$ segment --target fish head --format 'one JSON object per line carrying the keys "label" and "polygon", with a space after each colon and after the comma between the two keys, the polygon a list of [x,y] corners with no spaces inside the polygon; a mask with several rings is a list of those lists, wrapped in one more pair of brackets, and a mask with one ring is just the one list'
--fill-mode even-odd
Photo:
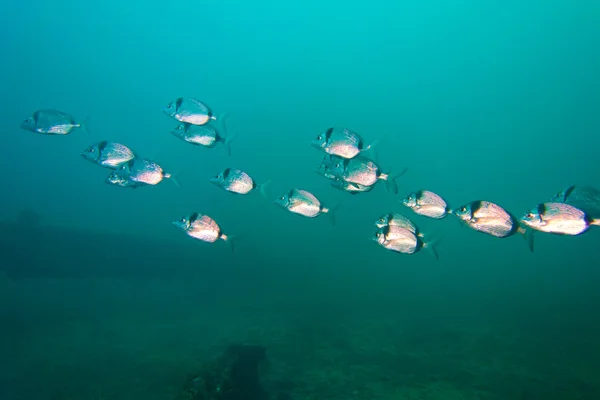
{"label": "fish head", "polygon": [[334,162],[329,168],[332,174],[339,175],[343,175],[346,169],[346,165],[344,161],[345,160],[339,159]]}
{"label": "fish head", "polygon": [[412,208],[416,207],[417,205],[417,194],[418,193],[414,192],[409,194],[401,200],[402,204],[407,207]]}
{"label": "fish head", "polygon": [[225,183],[225,172],[220,172],[220,173],[210,178],[209,181],[215,185],[219,186],[223,186]]}
{"label": "fish head", "polygon": [[276,204],[280,206],[281,207],[286,208],[289,206],[290,202],[290,195],[289,193],[285,193],[277,197],[277,199],[273,202]]}
{"label": "fish head", "polygon": [[381,245],[384,245],[386,241],[386,236],[387,226],[384,226],[376,231],[372,238],[372,240],[376,242]]}
{"label": "fish head", "polygon": [[472,219],[473,215],[472,212],[472,208],[470,204],[465,204],[454,211],[454,215],[464,222],[468,222]]}
{"label": "fish head", "polygon": [[326,168],[330,168],[337,162],[340,157],[330,154],[326,154],[323,159],[321,163],[322,166]]}
{"label": "fish head", "polygon": [[184,137],[187,131],[188,125],[188,124],[181,122],[183,123],[178,124],[176,127],[171,130],[171,134],[172,134],[177,137],[180,138]]}
{"label": "fish head", "polygon": [[177,101],[173,101],[169,103],[162,108],[162,112],[168,116],[173,117],[176,115],[177,111]]}
{"label": "fish head", "polygon": [[36,132],[37,128],[37,122],[34,114],[32,114],[22,121],[20,127],[25,130],[33,132]]}
{"label": "fish head", "polygon": [[184,231],[188,231],[190,229],[191,225],[191,220],[189,216],[184,216],[175,221],[172,221],[172,224],[178,228]]}
{"label": "fish head", "polygon": [[379,228],[383,228],[388,225],[392,217],[390,214],[387,214],[380,216],[373,224]]}
{"label": "fish head", "polygon": [[523,224],[527,226],[532,228],[537,227],[543,225],[543,220],[538,208],[538,207],[535,208],[530,210],[523,215],[520,220]]}
{"label": "fish head", "polygon": [[86,159],[94,162],[98,160],[101,154],[99,144],[94,144],[85,149],[81,154],[82,157]]}
{"label": "fish head", "polygon": [[327,149],[328,139],[333,131],[333,128],[329,128],[326,132],[319,133],[312,141],[311,144],[312,146],[320,149],[325,150]]}

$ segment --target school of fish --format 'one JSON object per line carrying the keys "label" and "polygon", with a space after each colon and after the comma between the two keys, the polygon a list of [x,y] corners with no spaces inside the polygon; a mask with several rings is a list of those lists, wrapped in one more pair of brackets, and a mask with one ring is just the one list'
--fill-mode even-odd
{"label": "school of fish", "polygon": [[[572,185],[552,196],[547,202],[541,203],[517,217],[499,205],[486,200],[474,200],[452,210],[443,197],[429,190],[421,190],[408,194],[398,202],[418,215],[433,219],[442,219],[451,214],[472,230],[498,238],[505,238],[519,234],[525,238],[530,251],[534,250],[533,235],[535,231],[558,235],[580,235],[588,231],[591,226],[600,226],[600,191],[592,187]],[[375,143],[367,144],[358,133],[344,127],[331,127],[316,134],[310,144],[325,156],[315,172],[331,181],[332,187],[353,195],[370,191],[381,181],[390,193],[398,194],[397,179],[407,172],[406,168],[396,174],[384,170],[368,155]],[[155,161],[138,156],[123,143],[100,141],[83,150],[81,155],[84,159],[111,170],[105,182],[119,187],[134,188],[156,185],[167,179],[179,185],[172,173],[166,171]],[[177,123],[170,133],[188,144],[210,148],[220,145],[225,146],[230,156],[233,137],[227,135],[226,114],[216,115],[206,103],[194,98],[182,97],[169,102],[161,111]],[[435,248],[436,241],[423,234],[409,218],[398,213],[389,213],[380,216],[374,223],[376,230],[372,238],[382,248],[402,254],[413,254],[425,249],[438,259],[438,254]],[[43,109],[34,112],[21,123],[21,129],[44,135],[67,135],[78,130],[87,132],[87,124],[62,111]],[[274,204],[289,212],[312,219],[325,213],[335,226],[335,213],[340,205],[327,207],[312,193],[301,188],[291,188],[274,199]],[[233,236],[223,233],[216,221],[208,215],[193,211],[171,223],[188,236],[209,243],[223,240],[235,250]],[[267,199],[266,188],[270,180],[258,182],[243,170],[227,168],[211,178],[209,182],[231,193],[246,195],[257,191]]]}

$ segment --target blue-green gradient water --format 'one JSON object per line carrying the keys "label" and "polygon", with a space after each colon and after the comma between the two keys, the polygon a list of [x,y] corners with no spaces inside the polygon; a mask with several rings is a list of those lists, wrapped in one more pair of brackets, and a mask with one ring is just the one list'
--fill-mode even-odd
{"label": "blue-green gradient water", "polygon": [[[267,347],[279,375],[294,382],[287,391],[292,398],[432,399],[600,399],[600,354],[598,227],[576,238],[536,234],[534,254],[520,237],[497,239],[460,226],[453,217],[435,221],[414,215],[397,201],[401,196],[421,188],[441,194],[453,208],[476,199],[494,201],[518,216],[571,184],[599,186],[600,111],[600,6],[595,1],[369,1],[210,1],[146,2],[24,0],[5,4],[0,19],[2,61],[0,123],[2,134],[0,220],[12,221],[22,209],[36,210],[53,240],[60,241],[64,229],[100,234],[139,236],[164,249],[164,260],[147,259],[141,249],[101,244],[104,237],[37,244],[21,254],[27,278],[4,277],[0,281],[1,337],[0,397],[4,400],[53,399],[135,399],[172,398],[185,376],[215,348],[230,342],[257,342]],[[349,127],[373,143],[381,166],[393,172],[409,169],[398,181],[399,195],[388,194],[382,186],[356,197],[334,189],[314,172],[324,155],[309,145],[314,136],[331,126]],[[128,190],[103,183],[109,172],[81,158],[81,151],[101,139],[125,143],[141,156],[155,159],[180,182]],[[184,143],[168,133],[177,123],[160,112],[163,106],[181,96],[197,97],[219,113],[229,113],[229,132],[236,135],[229,158],[224,147],[200,148]],[[286,212],[257,194],[235,196],[207,182],[225,167],[241,168],[260,182],[272,180],[267,192],[273,198],[294,187],[312,191],[328,207],[342,202],[333,228],[326,217],[308,219]],[[399,212],[411,218],[424,233],[440,239],[437,262],[425,252],[409,256],[388,252],[372,242],[373,221],[385,212]],[[65,137],[39,135],[19,129],[20,122],[37,109],[55,108],[89,121],[89,134],[76,131]],[[170,222],[194,211],[210,214],[237,243],[234,255],[224,243],[197,243],[173,227]],[[100,264],[120,265],[127,253],[127,273],[99,273]],[[14,262],[0,256],[2,270],[14,269]],[[349,361],[347,354],[363,354]]]}

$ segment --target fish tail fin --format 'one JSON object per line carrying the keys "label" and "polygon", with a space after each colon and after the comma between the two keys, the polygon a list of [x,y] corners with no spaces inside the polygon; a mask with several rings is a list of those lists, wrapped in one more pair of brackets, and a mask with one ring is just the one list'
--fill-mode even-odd
{"label": "fish tail fin", "polygon": [[373,151],[375,147],[377,147],[380,141],[381,140],[377,139],[369,144],[369,145],[364,148],[366,151],[370,151],[373,155],[374,154]]}
{"label": "fish tail fin", "polygon": [[216,117],[215,116],[218,126],[220,135],[223,139],[223,144],[227,147],[228,156],[231,156],[231,144],[237,136],[235,135],[230,135],[228,131],[227,121],[231,114],[232,113],[226,112]]}
{"label": "fish tail fin", "polygon": [[398,194],[399,188],[396,180],[401,177],[408,171],[408,167],[404,167],[399,173],[395,174],[389,173],[387,178],[386,181],[386,187],[388,191],[394,194]]}
{"label": "fish tail fin", "polygon": [[598,219],[593,219],[590,221],[590,225],[596,226],[600,226],[600,218]]}
{"label": "fish tail fin", "polygon": [[268,195],[266,191],[266,189],[271,182],[271,180],[266,180],[268,181],[261,183],[263,184],[258,185],[259,190],[261,194],[264,198],[268,200]]}
{"label": "fish tail fin", "polygon": [[170,173],[164,173],[164,176],[165,178],[170,180],[176,187],[181,188],[181,186],[178,179],[177,178],[178,174]]}
{"label": "fish tail fin", "polygon": [[237,239],[240,235],[229,235],[221,234],[220,239],[221,239],[229,245],[232,253],[235,253],[236,249]]}
{"label": "fish tail fin", "polygon": [[336,216],[339,209],[342,204],[342,202],[340,202],[331,208],[322,208],[322,211],[328,214],[330,220],[332,224],[332,226],[335,226],[336,222]]}
{"label": "fish tail fin", "polygon": [[530,251],[534,253],[534,230],[530,229],[527,229],[522,226],[519,226],[517,230],[519,232],[518,233],[522,234]]}
{"label": "fish tail fin", "polygon": [[84,120],[84,121],[79,124],[81,130],[84,134],[89,135],[89,130],[90,116],[87,116]]}
{"label": "fish tail fin", "polygon": [[[423,247],[430,254],[434,257],[436,261],[439,260],[439,256],[437,251],[437,247],[440,243],[441,242],[441,238],[435,238],[433,239],[427,239],[427,241],[423,241]],[[423,235],[421,238],[423,239]]]}

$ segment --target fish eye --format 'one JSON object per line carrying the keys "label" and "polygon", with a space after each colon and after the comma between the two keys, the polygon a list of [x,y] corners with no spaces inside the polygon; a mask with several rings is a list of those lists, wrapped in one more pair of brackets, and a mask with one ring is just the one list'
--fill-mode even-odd
{"label": "fish eye", "polygon": [[529,219],[532,219],[533,217],[533,213],[529,212],[528,212],[525,217]]}
{"label": "fish eye", "polygon": [[461,212],[465,212],[466,211],[466,207],[461,207],[460,210]]}
{"label": "fish eye", "polygon": [[384,223],[385,223],[385,219],[384,218],[380,218],[379,222]]}
{"label": "fish eye", "polygon": [[317,140],[321,140],[322,139],[322,135],[318,135],[317,138]]}

